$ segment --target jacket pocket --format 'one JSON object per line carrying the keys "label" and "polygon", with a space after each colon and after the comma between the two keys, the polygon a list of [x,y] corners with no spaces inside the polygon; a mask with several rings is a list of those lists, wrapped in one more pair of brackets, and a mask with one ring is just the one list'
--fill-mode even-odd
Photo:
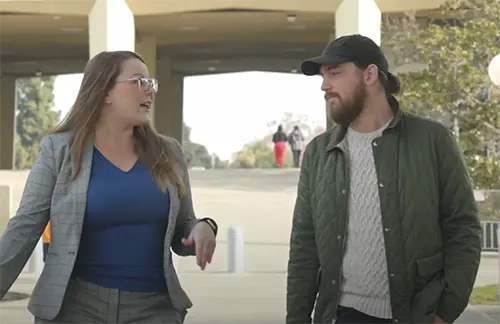
{"label": "jacket pocket", "polygon": [[421,277],[432,276],[444,268],[443,252],[439,252],[429,257],[422,258],[416,261],[418,275]]}
{"label": "jacket pocket", "polygon": [[420,259],[416,261],[417,274],[415,282],[416,291],[413,297],[412,306],[412,317],[413,323],[431,323],[435,316],[439,302],[444,290],[443,273],[442,271],[444,267],[443,253],[439,252],[431,256]]}

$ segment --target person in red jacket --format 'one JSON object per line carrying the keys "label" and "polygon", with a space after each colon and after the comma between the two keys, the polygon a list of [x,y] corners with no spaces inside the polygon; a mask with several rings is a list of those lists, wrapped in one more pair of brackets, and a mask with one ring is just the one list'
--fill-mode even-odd
{"label": "person in red jacket", "polygon": [[273,135],[272,142],[273,140],[274,146],[274,153],[276,166],[283,168],[285,163],[286,145],[288,137],[287,136],[283,130],[283,129],[282,125],[279,125],[277,131]]}

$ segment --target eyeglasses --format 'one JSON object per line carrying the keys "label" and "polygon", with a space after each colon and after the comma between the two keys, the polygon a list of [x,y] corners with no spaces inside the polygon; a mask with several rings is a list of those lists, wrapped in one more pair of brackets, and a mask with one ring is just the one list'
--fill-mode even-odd
{"label": "eyeglasses", "polygon": [[142,91],[147,92],[151,92],[156,93],[158,90],[158,82],[156,79],[152,79],[144,77],[135,77],[127,80],[121,81],[116,81],[116,83],[133,82],[137,84]]}

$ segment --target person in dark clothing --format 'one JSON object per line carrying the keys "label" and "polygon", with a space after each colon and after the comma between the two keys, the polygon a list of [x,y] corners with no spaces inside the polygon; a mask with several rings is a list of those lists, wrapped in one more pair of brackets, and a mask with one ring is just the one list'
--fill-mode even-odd
{"label": "person in dark clothing", "polygon": [[283,129],[282,125],[279,125],[277,131],[273,134],[274,152],[276,166],[282,168],[284,167],[287,136],[283,130]]}
{"label": "person in dark clothing", "polygon": [[51,241],[51,228],[50,221],[49,221],[42,235],[43,251],[43,262],[45,262],[47,257],[47,255]]}
{"label": "person in dark clothing", "polygon": [[286,289],[286,324],[309,323],[364,324],[397,323],[419,323],[423,324],[454,323],[467,307],[481,261],[481,227],[472,185],[462,154],[452,133],[439,122],[417,116],[403,110],[394,96],[400,89],[399,79],[389,72],[389,64],[379,45],[368,37],[357,34],[339,37],[330,42],[320,56],[306,60],[300,65],[303,75],[320,75],[322,91],[327,95],[327,116],[335,125],[311,141],[304,152],[291,228]]}
{"label": "person in dark clothing", "polygon": [[299,169],[300,165],[300,160],[304,138],[304,137],[302,133],[297,125],[295,125],[293,131],[289,134],[288,139],[288,141],[291,147],[293,157],[294,167]]}

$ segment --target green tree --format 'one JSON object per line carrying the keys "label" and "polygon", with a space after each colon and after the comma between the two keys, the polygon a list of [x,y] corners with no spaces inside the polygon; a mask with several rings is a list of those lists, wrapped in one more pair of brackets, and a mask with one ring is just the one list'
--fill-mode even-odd
{"label": "green tree", "polygon": [[274,161],[273,150],[264,141],[260,140],[245,145],[243,149],[237,153],[233,162],[232,167],[235,168],[271,168],[275,165]]}
{"label": "green tree", "polygon": [[57,124],[60,119],[60,112],[54,110],[54,83],[55,77],[42,77],[38,78],[30,78],[18,79],[16,85],[17,105],[15,151],[15,165],[16,169],[29,169],[34,162],[39,152],[39,147],[40,141],[46,131]]}
{"label": "green tree", "polygon": [[213,156],[210,154],[205,146],[198,143],[192,142],[190,138],[191,134],[191,128],[184,123],[183,124],[183,146],[186,157],[187,163],[189,167],[202,167],[208,169],[219,166],[221,160],[215,155]]}
{"label": "green tree", "polygon": [[481,220],[490,221],[500,221],[500,190],[490,190],[483,192],[484,200],[478,204],[479,210],[479,215]]}
{"label": "green tree", "polygon": [[285,112],[283,116],[279,119],[273,120],[268,122],[267,125],[269,127],[270,133],[269,139],[271,139],[274,132],[276,132],[278,125],[283,126],[284,133],[288,134],[293,131],[294,126],[299,126],[299,127],[307,142],[309,141],[317,135],[323,132],[324,128],[319,122],[310,120],[308,115],[304,114],[297,114],[290,112]]}
{"label": "green tree", "polygon": [[488,152],[488,142],[500,141],[500,101],[498,96],[491,96],[491,84],[488,77],[487,67],[491,59],[500,52],[500,0],[450,0],[442,8],[442,16],[447,18],[428,21],[427,27],[421,28],[422,23],[413,16],[409,15],[403,19],[397,19],[386,24],[385,45],[391,52],[399,53],[395,60],[397,65],[412,63],[422,63],[421,69],[399,75],[402,81],[403,90],[399,97],[404,107],[421,115],[436,118],[454,130],[465,156],[475,187],[485,189],[500,188],[500,156],[495,152]]}
{"label": "green tree", "polygon": [[[231,165],[232,168],[256,168],[265,169],[272,168],[276,167],[274,156],[274,152],[272,146],[265,140],[259,140],[246,144],[243,149],[236,153],[234,160]],[[287,149],[285,159],[285,168],[290,168],[293,164],[293,159],[291,153],[292,152]]]}
{"label": "green tree", "polygon": [[[276,131],[279,124],[282,126],[285,133],[289,134],[297,124],[305,138],[305,142],[307,143],[318,134],[324,132],[324,128],[317,121],[311,121],[307,115],[301,114],[295,114],[291,112],[285,112],[281,118],[267,122],[270,133],[259,140],[251,142],[245,145],[240,151],[236,153],[234,160],[231,164],[231,168],[272,168],[276,167],[272,140],[273,135]],[[293,166],[293,159],[291,150],[288,147],[285,154],[285,168],[289,168]]]}

